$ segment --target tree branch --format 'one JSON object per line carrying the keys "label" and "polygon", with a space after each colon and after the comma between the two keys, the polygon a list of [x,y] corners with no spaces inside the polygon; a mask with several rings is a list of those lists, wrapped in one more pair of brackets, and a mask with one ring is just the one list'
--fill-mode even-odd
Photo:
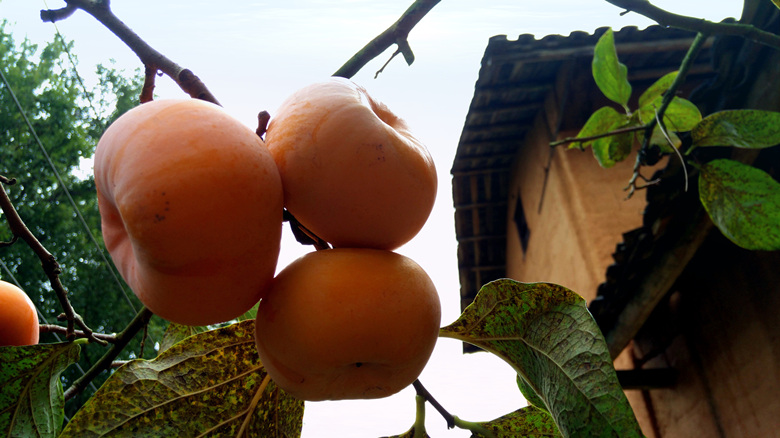
{"label": "tree branch", "polygon": [[[696,36],[685,56],[681,63],[678,73],[671,85],[664,93],[661,106],[656,112],[656,117],[649,121],[645,126],[644,140],[641,146],[642,151],[649,148],[654,129],[658,124],[666,136],[665,128],[663,121],[664,114],[674,98],[679,87],[683,84],[693,62],[701,50],[709,35],[699,32]],[[642,164],[641,154],[637,154],[637,158],[633,170],[633,175],[625,189],[629,191],[628,198],[632,197],[636,190],[644,187],[638,187],[635,182],[640,175]],[[679,154],[674,145],[670,143],[672,148]],[[686,171],[686,191],[687,189],[687,169]],[[684,171],[686,164],[682,162]]]}
{"label": "tree branch", "polygon": [[554,147],[569,143],[573,143],[577,142],[581,143],[590,141],[606,137],[632,132],[640,131],[646,129],[646,125],[638,125],[618,129],[600,134],[595,135],[586,137],[568,137],[548,144],[552,147]]}
{"label": "tree branch", "polygon": [[124,330],[115,336],[114,342],[106,353],[85,373],[70,386],[64,393],[64,398],[66,401],[78,394],[96,377],[105,370],[110,368],[115,360],[123,349],[127,346],[134,336],[147,324],[153,313],[144,306],[137,314]]}
{"label": "tree branch", "polygon": [[[57,325],[51,324],[40,324],[39,329],[40,333],[49,333],[68,334],[68,328]],[[116,335],[107,334],[99,333],[91,333],[95,338],[111,343],[115,342],[116,338]],[[87,335],[83,331],[79,330],[75,330],[74,333],[76,338],[87,338]]]}
{"label": "tree branch", "polygon": [[[91,342],[95,342],[106,346],[106,341],[99,339],[86,324],[80,315],[76,313],[69,301],[67,292],[59,279],[60,267],[56,259],[36,238],[22,220],[12,203],[2,184],[0,184],[0,208],[4,214],[14,237],[13,241],[20,237],[30,247],[40,260],[45,273],[62,306],[67,323],[66,336],[68,340],[73,340],[76,336],[75,325],[82,329],[84,336]],[[15,180],[2,177],[0,181],[6,184],[13,184]]]}
{"label": "tree branch", "polygon": [[408,36],[413,27],[441,0],[416,0],[393,25],[377,36],[359,51],[334,73],[333,76],[351,78],[370,61],[382,53],[393,44],[397,45],[399,50],[404,56],[408,64],[413,63],[414,57],[408,42]]}
{"label": "tree branch", "polygon": [[[69,16],[74,8],[83,10],[94,17],[128,46],[140,59],[146,67],[148,81],[150,70],[154,72],[159,71],[173,79],[181,89],[192,97],[218,104],[217,100],[198,77],[191,71],[180,66],[153,48],[142,39],[113,13],[107,0],[65,0],[67,4],[66,8],[55,10],[42,10],[40,15],[43,22],[54,22]],[[64,14],[63,10],[68,10],[70,13]]]}
{"label": "tree branch", "polygon": [[714,34],[740,36],[752,41],[775,48],[780,50],[780,36],[760,29],[752,25],[737,23],[717,23],[703,19],[671,13],[654,5],[647,0],[606,0],[607,2],[627,11],[634,12],[651,19],[661,25],[707,34]]}

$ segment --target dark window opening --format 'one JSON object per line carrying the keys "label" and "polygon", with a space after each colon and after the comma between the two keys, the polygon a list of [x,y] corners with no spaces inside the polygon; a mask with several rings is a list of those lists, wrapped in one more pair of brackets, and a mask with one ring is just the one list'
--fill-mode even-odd
{"label": "dark window opening", "polygon": [[517,228],[518,233],[520,240],[522,249],[524,254],[526,253],[530,236],[530,230],[528,226],[524,212],[523,205],[520,199],[518,199],[516,205],[514,216],[514,221]]}

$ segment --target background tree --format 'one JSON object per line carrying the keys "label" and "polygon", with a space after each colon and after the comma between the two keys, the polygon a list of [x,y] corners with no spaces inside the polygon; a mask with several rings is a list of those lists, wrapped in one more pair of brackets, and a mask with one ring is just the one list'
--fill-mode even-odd
{"label": "background tree", "polygon": [[[97,65],[98,82],[93,90],[87,90],[75,69],[75,60],[69,52],[73,45],[59,38],[42,49],[26,40],[17,43],[12,37],[7,21],[0,22],[0,58],[5,78],[0,97],[0,175],[16,179],[18,183],[6,189],[20,214],[38,239],[57,259],[63,271],[61,277],[73,306],[95,331],[108,333],[120,331],[141,306],[102,253],[102,240],[94,181],[79,174],[80,165],[92,155],[98,139],[106,126],[124,112],[136,105],[143,79],[137,71],[133,77],[107,66]],[[0,262],[0,279],[18,284],[32,296],[44,320],[53,324],[62,310],[35,255],[28,246],[20,242],[4,248]],[[104,348],[93,344],[83,348],[79,367],[70,367],[64,376],[66,386],[101,356]],[[148,327],[151,340],[160,340],[164,322],[157,319]],[[140,336],[120,356],[128,360],[140,353]],[[7,242],[12,239],[8,224],[3,220],[0,229],[0,241]],[[143,354],[153,358],[155,350],[153,341],[148,343]],[[56,342],[56,334],[42,336],[41,342]],[[29,126],[18,106],[25,111]],[[85,401],[92,391],[88,390],[83,396]]]}

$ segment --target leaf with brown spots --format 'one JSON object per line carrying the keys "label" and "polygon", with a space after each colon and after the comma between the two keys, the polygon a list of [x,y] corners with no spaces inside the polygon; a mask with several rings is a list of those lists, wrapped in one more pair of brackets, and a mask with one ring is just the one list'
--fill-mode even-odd
{"label": "leaf with brown spots", "polygon": [[526,390],[533,390],[551,415],[563,436],[624,437],[642,437],[641,430],[620,385],[601,331],[589,312],[584,299],[569,289],[550,283],[521,283],[507,278],[486,284],[456,322],[441,329],[440,335],[468,342],[495,354],[510,364],[527,383]]}
{"label": "leaf with brown spots", "polygon": [[532,406],[528,406],[491,421],[478,424],[492,434],[492,437],[487,434],[473,433],[471,438],[557,438],[561,436],[551,416],[545,411]]}
{"label": "leaf with brown spots", "polygon": [[764,171],[736,161],[727,159],[717,159],[702,166],[699,181],[699,193],[701,201],[714,223],[726,237],[739,246],[751,250],[780,250],[780,184]]}
{"label": "leaf with brown spots", "polygon": [[222,328],[190,336],[172,346],[153,360],[134,360],[119,368],[73,418],[60,437],[138,436],[153,437],[187,436],[191,437],[222,436],[300,437],[304,405],[281,390],[268,377],[257,355],[254,340],[254,321],[246,321]]}

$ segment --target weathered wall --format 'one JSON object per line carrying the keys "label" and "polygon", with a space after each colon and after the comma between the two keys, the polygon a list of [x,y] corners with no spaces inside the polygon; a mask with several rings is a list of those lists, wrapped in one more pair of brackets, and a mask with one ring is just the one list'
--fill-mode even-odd
{"label": "weathered wall", "polygon": [[[627,201],[624,188],[632,174],[633,157],[609,169],[601,168],[590,151],[567,150],[562,147],[553,152],[546,187],[544,181],[550,151],[548,134],[537,124],[526,145],[520,152],[513,168],[508,205],[507,275],[522,282],[550,281],[570,288],[589,300],[595,298],[597,286],[603,281],[607,267],[613,262],[611,255],[622,238],[622,233],[640,227],[645,201],[641,192]],[[530,231],[527,253],[523,253],[514,219],[516,204],[521,200]],[[562,133],[561,138],[577,133]]]}
{"label": "weathered wall", "polygon": [[633,351],[636,358],[648,368],[672,367],[680,373],[678,385],[674,388],[647,391],[648,407],[655,418],[657,431],[661,437],[780,437],[780,319],[778,315],[780,304],[780,252],[760,252],[743,250],[727,240],[717,230],[712,233],[676,284],[672,294],[657,310],[637,337]]}

